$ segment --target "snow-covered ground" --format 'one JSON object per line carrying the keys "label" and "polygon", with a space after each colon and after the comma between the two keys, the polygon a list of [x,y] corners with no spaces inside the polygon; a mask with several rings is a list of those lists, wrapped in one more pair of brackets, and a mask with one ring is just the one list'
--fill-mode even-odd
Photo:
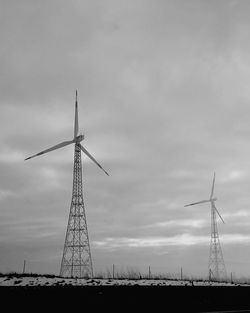
{"label": "snow-covered ground", "polygon": [[[142,280],[122,279],[85,279],[63,278],[57,278],[59,277],[51,278],[40,276],[35,277],[29,276],[22,277],[8,276],[2,276],[0,279],[0,286],[72,286],[134,286],[195,286],[234,286],[239,284],[224,283],[203,281],[168,280],[140,279]],[[248,286],[250,285],[242,284],[242,286]]]}

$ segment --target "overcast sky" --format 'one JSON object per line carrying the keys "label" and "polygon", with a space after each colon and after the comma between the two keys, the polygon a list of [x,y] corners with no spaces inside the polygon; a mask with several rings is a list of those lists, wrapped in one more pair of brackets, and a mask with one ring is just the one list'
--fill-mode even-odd
{"label": "overcast sky", "polygon": [[132,267],[145,272],[150,264],[152,272],[177,273],[182,266],[185,274],[207,276],[210,236],[210,205],[206,204],[184,208],[184,204],[209,198],[213,174],[216,170],[215,194],[218,198],[217,206],[226,223],[217,222],[227,271],[237,275],[250,277],[250,7],[250,1],[184,0],[114,0],[64,1],[0,0],[0,245],[0,271],[22,271],[23,259],[27,260],[27,271],[59,274],[72,190],[73,145],[24,163],[24,158],[62,141],[72,139],[73,131],[75,89],[79,94],[79,129],[86,135],[83,144],[111,175],[107,176],[94,164],[83,155],[84,195],[94,271],[106,270],[114,264],[120,269]]}

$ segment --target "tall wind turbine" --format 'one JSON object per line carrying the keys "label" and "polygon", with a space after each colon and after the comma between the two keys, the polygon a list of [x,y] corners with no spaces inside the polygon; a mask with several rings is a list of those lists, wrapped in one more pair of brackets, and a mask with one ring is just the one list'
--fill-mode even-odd
{"label": "tall wind turbine", "polygon": [[28,160],[35,157],[61,148],[71,144],[75,144],[74,155],[73,178],[73,183],[72,198],[64,247],[60,271],[60,276],[69,277],[76,277],[80,278],[85,277],[93,277],[93,268],[90,248],[89,241],[83,196],[82,173],[81,151],[85,154],[101,169],[108,175],[108,174],[96,160],[81,144],[85,135],[79,134],[78,117],[78,107],[77,92],[76,90],[75,110],[74,135],[72,140],[62,142],[52,147],[42,151],[25,159]]}
{"label": "tall wind turbine", "polygon": [[225,223],[223,219],[215,205],[215,201],[218,199],[214,196],[215,174],[214,172],[214,174],[211,193],[209,199],[200,201],[186,205],[185,206],[185,207],[204,203],[210,203],[211,205],[211,239],[210,244],[209,267],[209,279],[217,280],[226,279],[227,274],[226,273],[226,269],[223,257],[222,250],[220,245],[218,229],[217,224],[217,215],[218,215],[222,222]]}

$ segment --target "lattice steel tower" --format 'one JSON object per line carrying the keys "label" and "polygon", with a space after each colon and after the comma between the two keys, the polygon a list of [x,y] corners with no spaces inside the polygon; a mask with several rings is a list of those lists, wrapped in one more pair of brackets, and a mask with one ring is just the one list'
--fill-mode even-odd
{"label": "lattice steel tower", "polygon": [[75,144],[73,175],[73,183],[72,198],[66,235],[60,271],[60,276],[69,277],[75,277],[80,278],[93,276],[93,268],[88,234],[83,195],[81,151],[85,154],[108,175],[108,174],[89,152],[81,145],[81,141],[85,138],[82,134],[78,135],[79,130],[78,123],[78,109],[77,92],[76,90],[75,112],[74,135],[73,140],[63,142],[25,159],[27,160],[32,158],[63,147],[71,144]]}
{"label": "lattice steel tower", "polygon": [[85,213],[84,202],[83,198],[82,177],[81,149],[77,142],[75,145],[74,165],[73,176],[73,183],[72,198],[67,229],[62,260],[61,263],[60,276],[79,277],[93,277],[93,269],[88,235],[87,224]]}
{"label": "lattice steel tower", "polygon": [[217,224],[217,213],[223,223],[225,223],[215,205],[215,201],[218,199],[214,197],[215,174],[214,172],[214,174],[210,199],[197,202],[189,204],[184,207],[198,204],[210,202],[211,204],[211,236],[210,245],[209,264],[208,268],[209,272],[209,280],[222,280],[227,278],[226,268],[225,265],[222,252],[221,245],[220,245],[218,229]]}
{"label": "lattice steel tower", "polygon": [[[208,268],[209,272],[209,280],[222,280],[227,278],[227,274],[220,243],[218,230],[217,223],[217,213],[219,214],[218,210],[216,208],[213,199],[211,202],[211,238],[210,245],[209,264]],[[219,215],[223,222],[224,224],[224,222],[221,216]]]}

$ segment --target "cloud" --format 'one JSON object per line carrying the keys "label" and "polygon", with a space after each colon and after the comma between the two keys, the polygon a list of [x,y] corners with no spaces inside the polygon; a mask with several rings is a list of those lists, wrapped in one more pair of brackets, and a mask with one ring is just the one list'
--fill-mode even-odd
{"label": "cloud", "polygon": [[207,223],[207,221],[205,220],[200,219],[198,220],[187,219],[185,220],[171,220],[159,222],[150,225],[144,226],[147,227],[181,227],[183,226],[193,228],[203,228]]}
{"label": "cloud", "polygon": [[0,201],[4,199],[9,196],[13,195],[13,193],[11,191],[7,190],[0,190]]}
{"label": "cloud", "polygon": [[234,169],[235,170],[228,171],[228,173],[220,180],[224,183],[229,183],[233,181],[233,182],[236,181],[236,182],[242,180],[246,179],[247,175],[248,176],[250,175],[246,173],[248,172],[242,170],[238,170]]}
{"label": "cloud", "polygon": [[[0,4],[1,73],[0,80],[0,233],[2,240],[0,254],[5,256],[3,264],[17,268],[24,255],[21,250],[27,251],[27,257],[37,260],[37,270],[46,268],[39,260],[53,259],[50,269],[57,269],[66,229],[72,190],[73,146],[24,162],[24,158],[73,137],[75,89],[79,91],[79,129],[86,135],[83,144],[111,175],[107,178],[87,157],[83,156],[84,197],[89,232],[94,252],[98,257],[95,262],[108,264],[111,260],[144,263],[139,256],[143,249],[165,247],[173,265],[179,256],[191,271],[194,260],[202,258],[200,251],[202,244],[208,245],[210,230],[210,206],[184,208],[184,204],[210,196],[214,170],[216,174],[215,194],[218,198],[218,209],[227,222],[220,228],[221,242],[232,249],[248,240],[250,150],[249,103],[250,63],[249,22],[250,4],[240,1],[154,1],[150,0],[120,1],[55,1],[31,2],[27,0],[20,2],[10,1]],[[232,256],[229,266],[239,257],[247,259],[243,251]],[[115,253],[108,257],[103,247],[114,247]],[[22,243],[16,245],[15,238],[23,238]],[[34,223],[33,227],[24,220]],[[157,265],[158,259],[151,259]]]}
{"label": "cloud", "polygon": [[[208,245],[209,241],[207,236],[196,236],[188,234],[181,234],[176,236],[170,237],[155,237],[133,238],[107,238],[103,240],[99,241],[94,241],[93,244],[99,248],[110,249],[135,248],[144,248],[172,246],[181,246],[204,245]],[[221,236],[221,241],[223,241],[223,244],[233,244],[238,243],[242,244],[250,242],[250,235],[234,234],[226,234]]]}
{"label": "cloud", "polygon": [[235,220],[237,218],[244,218],[244,219],[249,216],[250,216],[250,211],[244,210],[238,210],[237,212],[225,213],[224,212],[224,216],[225,218]]}
{"label": "cloud", "polygon": [[0,154],[0,162],[3,163],[15,163],[21,159],[25,158],[24,157],[20,152],[4,153],[4,152]]}

